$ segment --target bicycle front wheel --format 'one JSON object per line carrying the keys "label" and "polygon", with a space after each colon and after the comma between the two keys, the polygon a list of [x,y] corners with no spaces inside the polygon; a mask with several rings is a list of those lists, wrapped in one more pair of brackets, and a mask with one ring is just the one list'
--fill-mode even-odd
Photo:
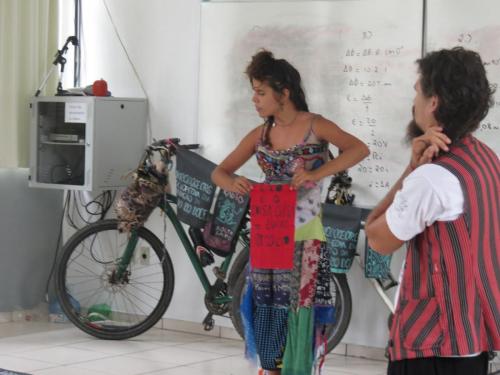
{"label": "bicycle front wheel", "polygon": [[65,245],[56,272],[56,292],[63,311],[71,322],[86,333],[102,339],[124,339],[136,336],[146,331],[159,321],[165,312],[171,300],[174,287],[174,274],[171,259],[161,241],[150,231],[143,227],[137,231],[138,241],[129,264],[122,277],[117,277],[117,268],[129,240],[129,234],[117,231],[118,220],[103,220],[92,224],[76,232]]}

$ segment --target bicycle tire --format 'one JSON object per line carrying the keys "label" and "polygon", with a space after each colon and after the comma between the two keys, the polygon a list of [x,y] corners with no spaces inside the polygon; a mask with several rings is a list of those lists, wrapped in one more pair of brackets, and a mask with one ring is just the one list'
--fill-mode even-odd
{"label": "bicycle tire", "polygon": [[[137,232],[138,238],[134,256],[129,265],[126,278],[118,282],[112,281],[117,260],[126,246],[128,234],[117,231],[118,220],[111,219],[98,221],[79,230],[65,244],[56,271],[56,293],[63,312],[74,325],[83,331],[99,339],[120,340],[134,337],[148,330],[161,319],[170,303],[174,288],[174,272],[171,259],[162,242],[150,231],[142,226]],[[83,275],[87,270],[90,275]],[[101,290],[103,295],[97,295]],[[90,296],[85,295],[90,292]]]}
{"label": "bicycle tire", "polygon": [[249,260],[249,248],[250,247],[246,246],[239,252],[234,261],[231,267],[227,281],[229,294],[231,295],[232,290],[236,283],[239,277],[245,270],[245,268]]}
{"label": "bicycle tire", "polygon": [[[331,273],[330,276],[331,281],[330,284],[330,291],[332,295],[335,311],[335,323],[327,326],[326,330],[327,342],[327,353],[331,352],[341,341],[345,334],[350,323],[352,312],[352,297],[346,274],[336,273]],[[335,288],[331,288],[333,284]]]}
{"label": "bicycle tire", "polygon": [[[341,274],[331,273],[331,292],[334,299],[335,313],[335,323],[331,325],[327,325],[326,331],[327,341],[327,353],[331,352],[341,341],[346,332],[350,322],[352,310],[352,299],[350,290],[345,273]],[[239,276],[233,288],[232,296],[233,300],[230,310],[230,315],[232,323],[239,335],[244,339],[244,329],[240,311],[240,304],[245,290],[246,282],[246,273],[242,272]]]}
{"label": "bicycle tire", "polygon": [[240,308],[242,297],[243,297],[246,284],[246,279],[247,277],[246,272],[241,272],[238,277],[233,287],[231,292],[232,300],[229,312],[232,323],[235,329],[240,336],[240,337],[244,339],[244,331],[243,322],[241,317]]}

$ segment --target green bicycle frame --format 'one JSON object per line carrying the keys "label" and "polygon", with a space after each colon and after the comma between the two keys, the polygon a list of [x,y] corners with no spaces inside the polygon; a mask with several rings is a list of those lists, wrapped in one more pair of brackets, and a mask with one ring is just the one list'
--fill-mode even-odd
{"label": "green bicycle frame", "polygon": [[[177,198],[171,194],[165,194],[165,199],[160,202],[159,207],[167,216],[170,220],[183,246],[206,293],[209,293],[212,287],[208,278],[201,264],[194,248],[184,228],[178,218],[176,213],[171,205],[177,203]],[[131,235],[126,248],[119,262],[117,270],[117,277],[119,281],[128,267],[132,258],[136,246],[138,241],[137,231],[132,231]],[[232,260],[233,254],[229,254],[224,260],[221,265],[220,270],[226,275],[228,274],[229,266]],[[223,296],[221,297],[215,297],[213,302],[222,304],[230,302],[232,300],[230,296]]]}

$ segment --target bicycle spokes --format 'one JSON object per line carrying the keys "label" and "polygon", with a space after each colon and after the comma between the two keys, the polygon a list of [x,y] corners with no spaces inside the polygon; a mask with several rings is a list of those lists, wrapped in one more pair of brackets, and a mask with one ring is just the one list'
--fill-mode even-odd
{"label": "bicycle spokes", "polygon": [[75,248],[67,264],[66,273],[66,291],[76,301],[80,319],[87,324],[109,330],[138,325],[150,315],[157,305],[162,293],[164,282],[164,277],[161,260],[145,239],[134,237],[133,249],[127,247],[129,241],[126,234],[121,234],[115,230],[107,230],[90,235]]}

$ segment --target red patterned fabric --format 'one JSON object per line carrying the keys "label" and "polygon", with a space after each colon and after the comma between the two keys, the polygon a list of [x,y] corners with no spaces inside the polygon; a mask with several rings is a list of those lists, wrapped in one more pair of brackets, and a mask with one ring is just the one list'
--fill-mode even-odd
{"label": "red patterned fabric", "polygon": [[294,240],[295,226],[295,211],[297,196],[297,192],[291,189],[288,185],[266,184],[258,184],[252,189],[250,203],[251,223],[250,259],[252,268],[277,269],[293,269],[293,264],[294,250],[295,244]]}
{"label": "red patterned fabric", "polygon": [[304,242],[303,249],[300,284],[299,291],[299,307],[311,307],[314,300],[316,289],[316,285],[318,274],[318,268],[322,243],[320,240],[305,240]]}

